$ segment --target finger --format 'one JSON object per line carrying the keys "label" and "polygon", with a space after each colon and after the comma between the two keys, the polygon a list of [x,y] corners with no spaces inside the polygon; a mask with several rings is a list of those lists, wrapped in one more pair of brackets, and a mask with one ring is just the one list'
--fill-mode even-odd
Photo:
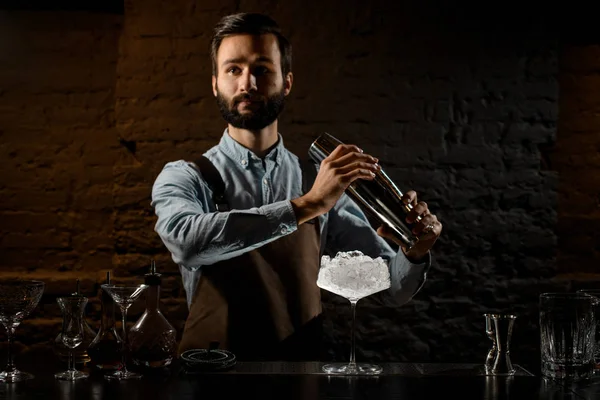
{"label": "finger", "polygon": [[420,216],[422,221],[422,219],[426,216],[431,214],[430,213],[428,209],[427,203],[421,201],[421,202],[416,203],[412,209],[412,210],[407,213],[406,220],[409,223],[413,223],[417,221],[419,216]]}
{"label": "finger", "polygon": [[347,153],[339,158],[331,161],[329,165],[333,168],[338,168],[356,161],[369,162],[367,163],[376,164],[378,161],[378,159],[372,156],[363,153],[351,152],[352,153]]}
{"label": "finger", "polygon": [[442,224],[438,221],[436,221],[432,223],[425,226],[423,230],[416,235],[419,236],[420,240],[436,240],[441,234],[442,228]]}
{"label": "finger", "polygon": [[377,234],[383,237],[387,237],[390,233],[390,231],[388,227],[384,225],[380,225],[377,229]]}
{"label": "finger", "polygon": [[370,170],[374,172],[378,170],[378,164],[359,161],[357,161],[350,164],[341,167],[336,169],[336,172],[341,175],[345,175],[353,170],[358,169],[366,169]]}
{"label": "finger", "polygon": [[417,235],[431,231],[437,226],[438,222],[437,217],[433,214],[428,214],[422,218],[422,220],[413,227],[412,232]]}
{"label": "finger", "polygon": [[342,182],[346,185],[348,185],[355,181],[355,180],[360,179],[373,180],[375,177],[375,173],[372,171],[367,169],[359,168],[360,169],[355,169],[343,175],[342,176]]}
{"label": "finger", "polygon": [[428,239],[432,238],[436,238],[440,236],[442,229],[442,225],[439,221],[435,221],[435,222],[426,226],[422,232],[424,238]]}
{"label": "finger", "polygon": [[402,196],[402,200],[403,200],[405,204],[410,204],[414,206],[417,202],[417,193],[413,190],[409,190]]}
{"label": "finger", "polygon": [[354,152],[359,153],[363,153],[363,150],[358,147],[359,146],[345,144],[341,144],[336,147],[325,160],[329,159],[333,160],[338,158],[348,153]]}
{"label": "finger", "polygon": [[403,242],[397,238],[392,229],[388,226],[384,224],[378,227],[377,232],[378,235],[395,243],[401,247],[406,249],[406,243]]}

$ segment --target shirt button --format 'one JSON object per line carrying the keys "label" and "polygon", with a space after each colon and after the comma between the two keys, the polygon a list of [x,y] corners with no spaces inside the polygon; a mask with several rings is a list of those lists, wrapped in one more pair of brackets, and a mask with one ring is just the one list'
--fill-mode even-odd
{"label": "shirt button", "polygon": [[245,166],[247,164],[247,160],[243,159],[245,160],[241,160],[241,164]]}
{"label": "shirt button", "polygon": [[268,184],[268,179],[265,178],[264,180],[263,178],[263,182],[265,185]]}
{"label": "shirt button", "polygon": [[281,230],[281,234],[286,234],[287,232],[287,228],[282,228]]}

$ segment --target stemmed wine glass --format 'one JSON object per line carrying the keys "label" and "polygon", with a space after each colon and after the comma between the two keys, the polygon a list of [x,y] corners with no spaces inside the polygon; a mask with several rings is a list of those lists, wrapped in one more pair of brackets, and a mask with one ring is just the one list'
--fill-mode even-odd
{"label": "stemmed wine glass", "polygon": [[4,370],[0,374],[0,382],[15,382],[35,378],[32,374],[18,370],[14,364],[13,357],[13,344],[15,331],[25,317],[29,315],[39,302],[45,287],[44,283],[40,281],[15,279],[0,280],[0,321],[7,330],[8,344],[8,351],[7,364]]}
{"label": "stemmed wine glass", "polygon": [[89,374],[75,369],[73,350],[83,342],[84,336],[84,318],[83,313],[88,300],[85,296],[75,296],[73,297],[61,297],[57,298],[57,303],[59,304],[63,317],[61,336],[62,342],[69,350],[68,365],[68,370],[55,374],[55,378],[61,380],[74,381],[80,379],[87,378]]}
{"label": "stemmed wine glass", "polygon": [[119,307],[122,315],[122,327],[123,331],[122,344],[122,368],[119,370],[111,374],[105,375],[105,379],[114,380],[137,379],[142,378],[142,375],[134,372],[128,371],[126,367],[127,343],[127,329],[126,325],[127,315],[127,311],[129,308],[149,286],[144,284],[125,286],[110,284],[104,284],[100,287],[108,293]]}
{"label": "stemmed wine glass", "polygon": [[324,372],[332,374],[339,374],[352,375],[361,374],[372,375],[381,373],[383,369],[378,365],[370,363],[356,363],[355,354],[355,334],[356,320],[355,311],[357,302],[361,299],[353,298],[347,298],[350,301],[352,318],[351,333],[351,344],[350,359],[348,363],[332,363],[324,365],[322,369]]}
{"label": "stemmed wine glass", "polygon": [[372,259],[358,251],[352,251],[347,253],[339,252],[333,260],[328,256],[323,256],[318,278],[317,285],[321,288],[345,298],[350,302],[352,318],[351,333],[351,347],[349,363],[331,363],[323,366],[322,370],[329,374],[356,375],[372,375],[379,374],[384,370],[381,366],[369,363],[356,363],[355,356],[355,346],[356,306],[359,300],[386,289],[390,287],[389,269],[385,261],[380,258]]}

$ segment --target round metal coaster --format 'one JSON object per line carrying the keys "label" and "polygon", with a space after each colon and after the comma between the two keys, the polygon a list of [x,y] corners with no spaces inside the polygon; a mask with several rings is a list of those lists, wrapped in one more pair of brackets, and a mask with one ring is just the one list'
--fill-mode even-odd
{"label": "round metal coaster", "polygon": [[188,373],[197,373],[201,372],[225,370],[231,368],[236,362],[236,358],[234,354],[226,350],[216,349],[191,349],[182,353],[180,356],[184,370]]}

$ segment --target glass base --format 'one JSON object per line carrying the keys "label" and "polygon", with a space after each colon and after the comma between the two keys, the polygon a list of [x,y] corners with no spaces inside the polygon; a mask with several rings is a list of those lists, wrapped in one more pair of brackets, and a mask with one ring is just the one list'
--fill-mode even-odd
{"label": "glass base", "polygon": [[576,381],[589,379],[593,376],[594,364],[590,362],[586,363],[580,363],[564,362],[562,363],[546,361],[542,361],[541,370],[542,376],[552,379],[561,380],[569,380]]}
{"label": "glass base", "polygon": [[374,375],[379,374],[384,370],[381,366],[373,364],[361,363],[357,364],[339,363],[334,363],[330,364],[327,364],[322,367],[323,372],[330,374],[349,375]]}
{"label": "glass base", "polygon": [[111,374],[107,374],[103,377],[108,380],[119,380],[140,379],[142,376],[142,374],[137,373],[125,370],[120,370]]}
{"label": "glass base", "polygon": [[34,375],[30,373],[24,372],[17,370],[10,372],[4,371],[0,373],[0,382],[17,382],[22,381],[29,380],[34,378]]}
{"label": "glass base", "polygon": [[87,373],[75,370],[69,371],[68,370],[63,372],[57,373],[54,375],[55,379],[59,380],[74,381],[80,379],[84,379],[88,377],[89,376]]}

